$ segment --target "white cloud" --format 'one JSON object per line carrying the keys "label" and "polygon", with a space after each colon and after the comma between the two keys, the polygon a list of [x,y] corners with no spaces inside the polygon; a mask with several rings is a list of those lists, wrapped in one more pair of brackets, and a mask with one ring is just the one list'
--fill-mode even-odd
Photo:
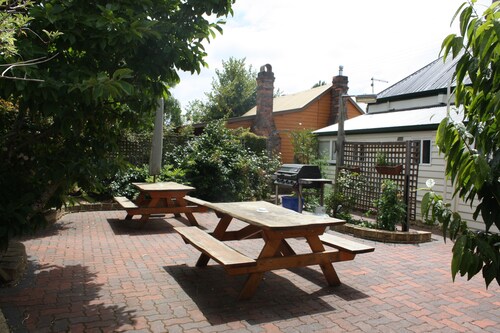
{"label": "white cloud", "polygon": [[[181,74],[181,82],[172,92],[184,108],[193,99],[204,99],[204,93],[210,91],[215,69],[222,68],[222,60],[246,58],[246,64],[257,70],[264,64],[271,64],[276,78],[275,87],[287,93],[293,93],[309,89],[320,80],[331,82],[332,77],[338,74],[338,65],[344,65],[344,75],[349,77],[349,92],[355,94],[371,92],[371,77],[389,82],[375,81],[375,93],[383,90],[424,66],[438,57],[442,41],[449,33],[457,32],[456,27],[450,28],[451,19],[463,0],[422,0],[418,2],[383,0],[334,1],[330,0],[237,0],[234,6],[234,17],[228,17],[223,33],[206,46],[208,69],[203,69],[200,75]],[[477,2],[488,6],[492,1],[481,0]]]}

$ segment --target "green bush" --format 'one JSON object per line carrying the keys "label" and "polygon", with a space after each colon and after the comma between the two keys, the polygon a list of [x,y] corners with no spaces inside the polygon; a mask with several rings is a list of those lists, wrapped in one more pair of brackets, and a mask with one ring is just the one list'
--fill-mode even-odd
{"label": "green bush", "polygon": [[215,121],[207,125],[202,135],[195,137],[184,145],[177,147],[166,154],[167,162],[177,168],[184,169],[186,180],[197,189],[192,195],[209,201],[224,202],[263,199],[269,197],[272,192],[271,177],[280,165],[277,157],[269,157],[264,153],[256,153],[245,147],[235,132],[225,127],[223,121]]}
{"label": "green bush", "polygon": [[351,222],[352,220],[351,212],[356,202],[357,198],[356,194],[349,194],[347,190],[351,190],[352,193],[352,189],[359,189],[364,185],[366,181],[364,177],[358,173],[344,169],[340,169],[333,191],[329,191],[325,196],[326,213],[333,217],[346,220],[347,222]]}
{"label": "green bush", "polygon": [[249,131],[249,129],[239,128],[234,132],[240,139],[245,147],[249,149],[253,152],[259,154],[265,153],[267,148],[267,140],[265,137],[259,136]]}
{"label": "green bush", "polygon": [[402,191],[400,190],[395,182],[391,180],[384,180],[382,184],[382,193],[378,200],[374,203],[377,210],[377,228],[382,230],[395,231],[396,229],[396,224],[405,222],[406,212],[406,205],[403,201]]}
{"label": "green bush", "polygon": [[[147,164],[139,167],[132,166],[123,171],[119,171],[114,177],[113,179],[104,184],[101,195],[109,194],[111,196],[124,196],[130,199],[134,199],[138,193],[138,191],[132,184],[132,182],[153,182],[153,176],[149,176],[149,168]],[[175,168],[171,165],[163,165],[160,175],[156,176],[156,181],[172,181],[185,184],[187,183],[184,171],[180,169]]]}
{"label": "green bush", "polygon": [[104,190],[110,192],[112,196],[124,196],[130,199],[134,199],[138,192],[132,185],[132,182],[145,182],[149,174],[149,170],[147,164],[140,167],[132,166],[128,169],[123,171],[119,171],[114,178]]}

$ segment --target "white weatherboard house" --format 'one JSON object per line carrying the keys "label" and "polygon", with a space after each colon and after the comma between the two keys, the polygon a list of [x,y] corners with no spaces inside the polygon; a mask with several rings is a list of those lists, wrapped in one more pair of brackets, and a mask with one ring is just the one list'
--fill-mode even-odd
{"label": "white weatherboard house", "polygon": [[[448,59],[445,63],[441,57],[431,63],[378,94],[376,102],[368,105],[366,114],[345,121],[344,128],[347,142],[385,142],[415,140],[421,140],[421,149],[417,188],[425,188],[427,180],[431,178],[435,180],[434,190],[438,193],[442,194],[451,205],[454,211],[458,211],[471,228],[484,229],[484,223],[474,221],[472,217],[473,210],[459,198],[451,198],[454,190],[449,181],[445,181],[445,161],[435,144],[436,131],[440,122],[446,115],[449,109],[451,114],[458,120],[463,118],[457,114],[456,108],[452,105],[448,106],[448,102],[453,103],[454,99],[449,97],[450,85],[457,60]],[[336,156],[335,145],[337,137],[338,125],[334,124],[330,126],[314,131],[319,140],[319,149],[323,156],[327,156],[330,163],[330,178],[334,174],[336,165]],[[416,210],[417,220],[422,220],[420,212],[420,203],[425,192],[421,190],[417,192],[417,205]]]}

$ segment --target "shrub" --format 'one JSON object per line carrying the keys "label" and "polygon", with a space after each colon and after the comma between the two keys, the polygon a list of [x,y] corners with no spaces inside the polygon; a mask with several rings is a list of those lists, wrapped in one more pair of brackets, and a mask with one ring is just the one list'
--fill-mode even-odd
{"label": "shrub", "polygon": [[294,161],[297,163],[306,164],[310,163],[317,158],[318,148],[318,141],[317,136],[312,133],[312,130],[308,129],[300,129],[298,130],[290,131],[290,135],[292,144],[294,151]]}
{"label": "shrub", "polygon": [[[105,197],[106,195],[111,196],[124,196],[130,199],[134,199],[138,193],[138,191],[132,184],[132,182],[154,182],[154,177],[149,175],[149,169],[148,165],[143,165],[141,166],[131,166],[127,169],[123,171],[119,171],[112,179],[103,183],[102,189],[99,195]],[[187,182],[184,170],[175,168],[171,165],[166,165],[162,167],[160,174],[156,177],[156,181],[172,181],[186,184]]]}
{"label": "shrub", "polygon": [[346,220],[347,222],[351,222],[352,218],[350,213],[356,202],[357,198],[356,191],[351,190],[361,188],[366,181],[364,177],[358,173],[343,169],[339,171],[339,174],[333,191],[328,192],[325,197],[326,211],[330,216]]}
{"label": "shrub", "polygon": [[197,189],[192,194],[208,201],[221,202],[250,200],[267,198],[272,191],[271,182],[271,177],[280,165],[277,157],[269,157],[264,153],[256,153],[244,147],[241,140],[234,131],[227,129],[222,121],[214,121],[207,125],[202,135],[195,137],[184,145],[177,147],[166,154],[167,162],[177,168],[184,169],[186,180]]}
{"label": "shrub", "polygon": [[405,222],[406,213],[406,205],[403,201],[402,192],[394,181],[390,180],[384,180],[382,186],[382,193],[378,200],[376,200],[375,205],[377,209],[377,228],[382,230],[395,231],[396,229],[396,224]]}

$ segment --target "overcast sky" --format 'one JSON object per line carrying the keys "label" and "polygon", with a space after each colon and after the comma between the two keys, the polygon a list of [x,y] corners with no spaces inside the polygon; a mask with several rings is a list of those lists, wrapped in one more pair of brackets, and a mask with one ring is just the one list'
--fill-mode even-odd
{"label": "overcast sky", "polygon": [[[179,100],[183,109],[194,99],[206,100],[204,93],[209,92],[216,69],[222,69],[222,62],[232,57],[237,59],[246,58],[246,64],[258,71],[262,65],[271,64],[275,77],[275,87],[287,94],[308,90],[316,83],[321,80],[330,84],[333,76],[338,75],[339,64],[344,67],[344,75],[349,76],[349,94],[372,93],[371,78],[388,82],[374,81],[374,93],[380,92],[439,57],[441,41],[450,33],[459,33],[456,25],[450,27],[451,19],[463,0],[424,0],[416,1],[380,0],[335,1],[329,0],[237,0],[234,6],[234,16],[228,18],[223,33],[206,45],[208,68],[204,68],[199,75],[181,73],[181,82],[171,93]],[[491,1],[479,0],[481,14]]]}

